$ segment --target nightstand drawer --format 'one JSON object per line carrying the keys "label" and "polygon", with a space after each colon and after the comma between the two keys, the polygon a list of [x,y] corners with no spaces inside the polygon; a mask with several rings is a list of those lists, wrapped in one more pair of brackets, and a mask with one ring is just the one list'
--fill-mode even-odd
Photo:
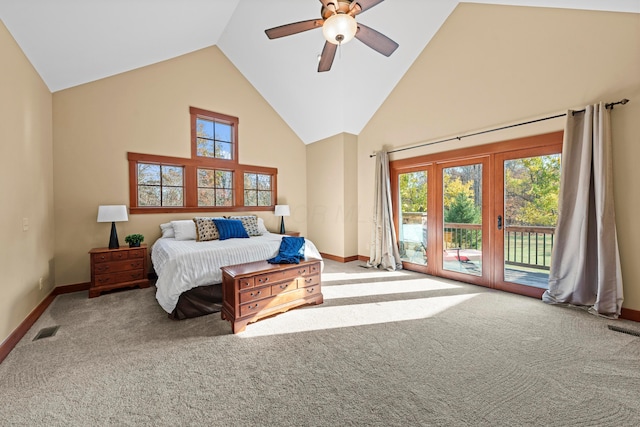
{"label": "nightstand drawer", "polygon": [[144,279],[144,272],[141,268],[140,270],[127,271],[123,272],[108,274],[101,274],[95,276],[95,280],[96,286],[102,286],[106,285],[119,283],[130,282]]}
{"label": "nightstand drawer", "polygon": [[114,274],[103,274],[101,275],[96,275],[95,278],[93,286],[96,287],[117,283],[116,276],[118,275]]}
{"label": "nightstand drawer", "polygon": [[141,268],[140,270],[127,271],[119,273],[116,274],[117,281],[120,282],[127,282],[141,280],[145,278],[144,276],[145,276],[144,272]]}
{"label": "nightstand drawer", "polygon": [[108,263],[100,263],[95,266],[95,274],[103,274],[129,270],[134,270],[143,268],[143,260],[139,259],[134,260],[116,261]]}
{"label": "nightstand drawer", "polygon": [[113,261],[117,261],[124,260],[128,259],[128,252],[124,251],[117,251],[119,252],[115,252],[111,253],[111,260]]}
{"label": "nightstand drawer", "polygon": [[146,250],[142,249],[132,249],[128,251],[128,257],[129,259],[136,258],[142,258],[145,256]]}
{"label": "nightstand drawer", "polygon": [[95,263],[99,263],[111,261],[111,253],[109,252],[105,252],[103,253],[97,253],[92,255],[92,262]]}

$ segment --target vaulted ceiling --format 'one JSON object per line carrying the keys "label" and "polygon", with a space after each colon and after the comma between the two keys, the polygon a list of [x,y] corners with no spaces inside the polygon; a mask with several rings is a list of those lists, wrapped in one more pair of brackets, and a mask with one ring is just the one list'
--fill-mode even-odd
{"label": "vaulted ceiling", "polygon": [[[175,57],[216,44],[306,144],[344,132],[359,133],[458,4],[458,0],[387,0],[357,16],[357,21],[383,33],[398,43],[400,47],[388,59],[356,40],[340,47],[330,72],[317,73],[318,57],[324,44],[323,32],[318,29],[270,41],[264,33],[265,29],[298,21],[320,18],[321,2],[315,0],[0,0],[0,18],[52,92],[58,91]],[[467,2],[538,7],[552,7],[640,13],[640,0],[471,0]]]}

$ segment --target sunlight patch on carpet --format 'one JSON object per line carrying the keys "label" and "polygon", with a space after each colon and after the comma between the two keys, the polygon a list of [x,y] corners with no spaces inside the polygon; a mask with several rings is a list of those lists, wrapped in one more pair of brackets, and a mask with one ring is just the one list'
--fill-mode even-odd
{"label": "sunlight patch on carpet", "polygon": [[335,281],[344,281],[362,279],[384,278],[401,277],[409,275],[401,270],[395,271],[391,271],[372,269],[361,269],[364,271],[358,273],[348,272],[327,273],[325,272],[322,273],[322,281],[323,283]]}
{"label": "sunlight patch on carpet", "polygon": [[[358,283],[342,285],[334,285],[322,287],[322,292],[325,300],[344,298],[349,298],[367,296],[397,294],[419,292],[425,292],[449,289],[458,289],[462,286],[451,283],[442,282],[425,278],[426,279],[419,279],[383,282],[378,282]],[[324,274],[323,276],[323,285],[324,283]]]}
{"label": "sunlight patch on carpet", "polygon": [[458,295],[406,300],[337,306],[311,306],[297,309],[248,325],[245,331],[236,335],[245,338],[320,330],[359,326],[429,318],[457,305],[465,302],[480,294],[464,294]]}

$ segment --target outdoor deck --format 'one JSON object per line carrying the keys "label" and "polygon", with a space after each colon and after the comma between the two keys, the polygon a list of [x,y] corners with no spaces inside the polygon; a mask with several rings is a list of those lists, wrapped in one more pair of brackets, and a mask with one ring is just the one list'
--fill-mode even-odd
{"label": "outdoor deck", "polygon": [[[504,233],[504,252],[505,260],[504,281],[544,289],[548,289],[548,282],[550,263],[555,231],[554,227],[520,226],[505,226]],[[446,223],[444,229],[445,240],[444,244],[443,267],[446,270],[481,276],[482,254],[481,247],[482,233],[480,224],[468,224]],[[400,251],[403,261],[424,265],[426,264],[426,252],[427,232],[421,214],[415,218],[413,223],[403,223],[400,235]]]}
{"label": "outdoor deck", "polygon": [[[548,283],[549,271],[540,269],[524,268],[516,266],[507,266],[504,271],[505,281],[543,289],[548,289]],[[463,262],[453,261],[444,261],[444,269],[468,274],[477,275],[481,275],[481,261],[467,261]]]}

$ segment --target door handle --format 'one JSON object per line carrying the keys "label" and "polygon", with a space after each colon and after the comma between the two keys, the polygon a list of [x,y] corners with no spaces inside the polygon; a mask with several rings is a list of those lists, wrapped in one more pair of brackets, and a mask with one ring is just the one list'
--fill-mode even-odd
{"label": "door handle", "polygon": [[497,226],[498,230],[501,230],[503,225],[502,221],[503,219],[501,215],[498,215],[497,220]]}

